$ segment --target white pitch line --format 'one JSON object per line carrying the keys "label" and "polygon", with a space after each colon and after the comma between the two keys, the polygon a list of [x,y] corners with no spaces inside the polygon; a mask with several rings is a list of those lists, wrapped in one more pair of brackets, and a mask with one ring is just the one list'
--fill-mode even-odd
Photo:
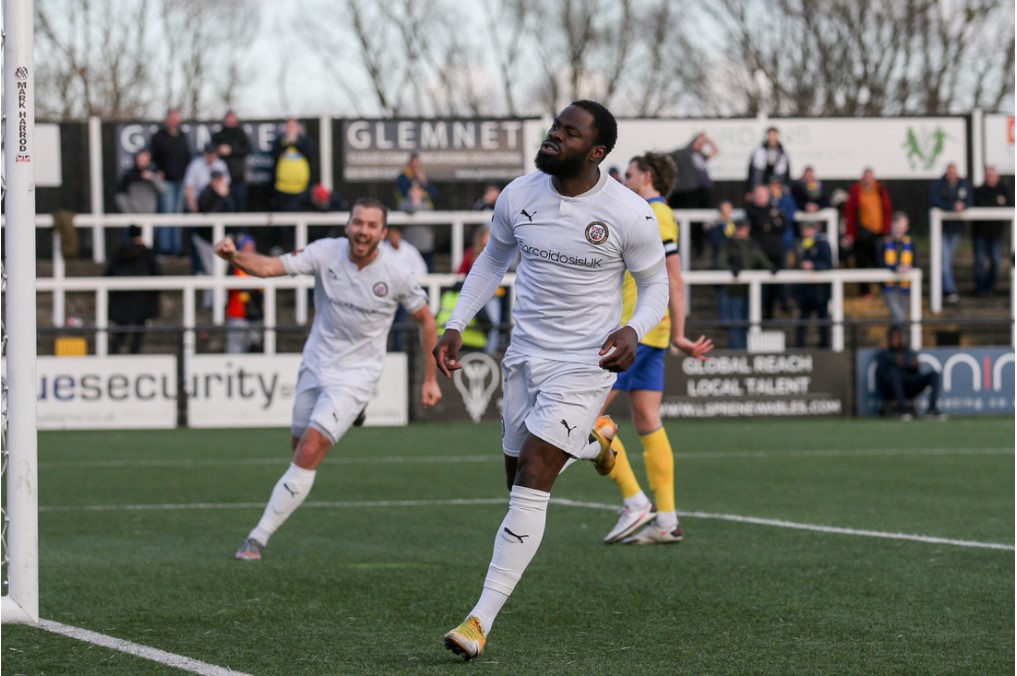
{"label": "white pitch line", "polygon": [[[852,529],[746,516],[693,511],[678,513],[683,517],[711,520],[719,520],[832,534],[900,540],[974,548],[1014,551],[1015,545],[961,540],[911,534]],[[259,509],[264,507],[264,503],[166,503],[162,504],[123,504],[71,506],[40,506],[39,512],[77,512],[189,510],[244,509]],[[508,505],[508,496],[501,498],[426,500],[410,500],[305,502],[301,507],[333,509],[389,508],[394,507],[409,508],[447,506]],[[619,508],[614,504],[578,501],[564,498],[552,498],[552,504],[616,512]]]}
{"label": "white pitch line", "polygon": [[[727,521],[832,534],[900,540],[974,548],[981,548],[1008,551],[1015,551],[1015,546],[1010,544],[991,543],[943,538],[911,534],[886,532],[845,528],[793,522],[784,520],[753,517],[738,515],[711,513],[695,511],[688,512],[680,511],[679,516],[702,519]],[[554,503],[570,506],[615,511],[619,508],[615,505],[575,501],[564,499],[553,499]]]}
{"label": "white pitch line", "polygon": [[245,673],[199,661],[191,658],[84,629],[49,620],[41,619],[37,626],[44,630],[88,643],[125,653],[202,676],[251,676]]}
{"label": "white pitch line", "polygon": [[[723,452],[674,452],[675,457],[679,460],[695,459],[722,460],[732,459],[807,458],[876,457],[975,456],[1014,455],[1014,447],[988,447],[984,448],[927,448],[919,449],[897,448],[873,449],[816,449],[772,451],[754,450]],[[284,466],[290,461],[289,457],[280,456],[276,458],[200,459],[107,460],[85,461],[56,461],[39,463],[40,469],[95,469],[229,466]],[[426,464],[503,462],[503,456],[495,451],[488,455],[445,455],[368,457],[330,456],[327,462],[331,464],[358,465],[385,464]]]}

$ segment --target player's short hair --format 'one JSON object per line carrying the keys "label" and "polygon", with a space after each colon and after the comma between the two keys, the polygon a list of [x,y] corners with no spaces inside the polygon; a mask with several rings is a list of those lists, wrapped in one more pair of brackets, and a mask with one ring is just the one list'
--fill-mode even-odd
{"label": "player's short hair", "polygon": [[634,162],[641,171],[651,173],[653,186],[656,191],[665,196],[669,194],[676,180],[678,171],[673,158],[665,154],[649,152],[632,158],[629,162]]}
{"label": "player's short hair", "polygon": [[617,140],[617,121],[611,112],[601,104],[594,101],[584,99],[572,102],[571,105],[579,107],[590,113],[594,118],[594,127],[596,127],[599,144],[606,147],[605,156],[613,150]]}
{"label": "player's short hair", "polygon": [[382,202],[377,199],[369,197],[361,197],[356,200],[350,210],[350,216],[352,219],[352,211],[358,206],[369,208],[375,208],[380,210],[383,214],[382,223],[383,227],[387,228],[388,209]]}

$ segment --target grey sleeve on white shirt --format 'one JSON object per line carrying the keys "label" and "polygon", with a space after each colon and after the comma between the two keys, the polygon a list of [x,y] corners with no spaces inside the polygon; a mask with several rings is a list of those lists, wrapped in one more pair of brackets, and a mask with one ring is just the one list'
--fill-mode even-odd
{"label": "grey sleeve on white shirt", "polygon": [[460,296],[452,313],[446,324],[447,327],[461,332],[469,322],[492,296],[501,284],[510,265],[514,260],[517,248],[500,242],[492,237],[474,263],[464,283]]}

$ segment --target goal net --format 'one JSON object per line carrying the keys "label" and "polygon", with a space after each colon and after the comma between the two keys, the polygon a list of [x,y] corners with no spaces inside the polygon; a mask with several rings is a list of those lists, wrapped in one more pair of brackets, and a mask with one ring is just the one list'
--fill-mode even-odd
{"label": "goal net", "polygon": [[2,526],[2,597],[0,601],[0,616],[3,622],[34,623],[38,621],[38,512],[36,390],[35,216],[34,167],[34,110],[33,3],[29,0],[3,0],[2,27],[3,114],[2,129],[4,224],[0,257],[3,261],[2,322],[3,365],[2,374],[2,446],[0,450]]}

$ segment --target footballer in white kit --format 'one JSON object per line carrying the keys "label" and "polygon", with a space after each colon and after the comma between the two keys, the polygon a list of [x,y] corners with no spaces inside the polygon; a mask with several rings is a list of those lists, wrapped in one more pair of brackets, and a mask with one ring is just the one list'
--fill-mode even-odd
{"label": "footballer in white kit", "polygon": [[[238,250],[229,237],[216,244],[216,254],[250,274],[259,277],[306,274],[315,276],[314,298],[315,318],[303,351],[294,403],[291,442],[294,460],[275,486],[261,518],[234,555],[239,560],[259,560],[270,537],[303,502],[314,484],[317,468],[372,398],[383,370],[388,332],[399,304],[418,322],[421,346],[425,353],[434,350],[436,327],[424,293],[413,272],[399,265],[395,259],[386,257],[379,245],[386,233],[387,209],[378,200],[363,198],[354,203],[344,238],[319,240],[294,253],[276,257]],[[421,393],[422,406],[429,407],[441,399],[434,362],[425,359],[426,371]]]}
{"label": "footballer in white kit", "polygon": [[[511,343],[503,361],[503,448],[510,493],[509,510],[498,531],[491,562],[479,600],[461,624],[444,635],[444,646],[468,660],[481,654],[493,622],[538,549],[543,536],[550,491],[558,474],[572,458],[594,459],[610,452],[610,434],[590,436],[617,372],[626,370],[635,358],[636,343],[665,316],[669,295],[664,253],[656,218],[647,202],[598,169],[617,139],[617,124],[610,112],[596,101],[575,101],[556,117],[535,159],[539,171],[517,179],[503,190],[496,203],[489,242],[470,270],[456,307],[433,351],[438,368],[447,376],[457,368],[462,329],[492,295],[518,252]],[[623,276],[627,267],[636,282],[639,296],[633,316],[625,326],[620,325]]]}

